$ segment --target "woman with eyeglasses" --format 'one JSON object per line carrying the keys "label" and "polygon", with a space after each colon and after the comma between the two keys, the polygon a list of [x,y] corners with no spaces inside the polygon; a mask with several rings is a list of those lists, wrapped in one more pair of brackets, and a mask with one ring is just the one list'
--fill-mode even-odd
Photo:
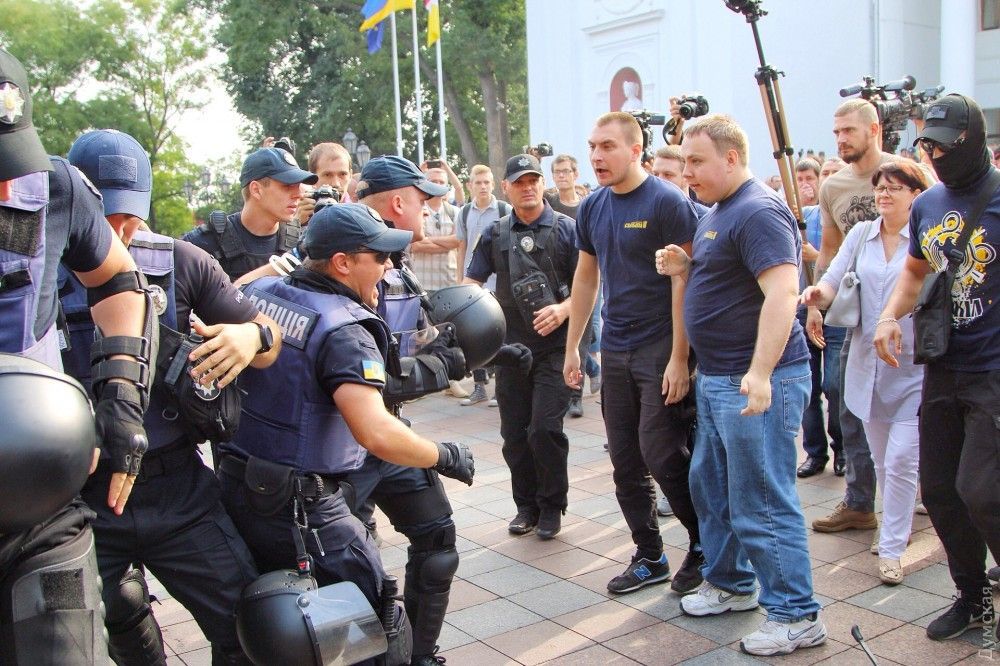
{"label": "woman with eyeglasses", "polygon": [[863,423],[883,498],[883,520],[871,552],[879,554],[879,578],[887,585],[897,585],[904,579],[900,560],[909,539],[918,478],[919,443],[917,409],[920,401],[923,367],[913,364],[912,316],[902,319],[904,346],[897,369],[878,362],[873,345],[879,314],[886,305],[906,260],[909,234],[908,219],[912,201],[932,184],[919,163],[909,160],[898,160],[884,163],[872,177],[879,217],[870,223],[858,223],[847,235],[828,271],[817,286],[807,287],[802,294],[802,303],[824,309],[831,304],[857,250],[856,272],[860,285],[861,317],[848,356],[843,399],[848,407]]}

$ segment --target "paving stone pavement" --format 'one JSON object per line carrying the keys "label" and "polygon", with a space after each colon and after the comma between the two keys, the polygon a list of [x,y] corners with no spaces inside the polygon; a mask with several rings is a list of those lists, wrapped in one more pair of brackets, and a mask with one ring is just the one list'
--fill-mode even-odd
{"label": "paving stone pavement", "polygon": [[[570,444],[570,496],[561,534],[550,541],[508,535],[506,527],[515,510],[510,496],[509,473],[502,458],[498,411],[483,404],[463,408],[454,397],[429,396],[404,408],[416,431],[431,439],[464,441],[475,452],[477,475],[472,487],[445,478],[458,529],[461,560],[439,646],[449,665],[551,664],[616,666],[620,664],[739,664],[780,661],[785,664],[869,664],[867,658],[851,637],[851,626],[858,623],[880,664],[968,664],[986,666],[1000,661],[1000,650],[981,650],[982,633],[972,629],[956,641],[934,642],[925,638],[924,627],[949,604],[954,592],[940,544],[926,516],[914,516],[914,538],[903,559],[905,583],[893,588],[881,585],[877,577],[877,557],[867,552],[874,532],[853,530],[834,534],[809,533],[815,591],[824,608],[821,615],[830,635],[826,644],[779,658],[755,659],[739,652],[739,638],[756,629],[764,617],[762,610],[708,618],[691,618],[680,613],[678,596],[660,584],[621,597],[606,592],[606,582],[621,572],[633,553],[631,539],[615,499],[599,403],[587,396],[584,417],[564,421]],[[158,599],[153,608],[162,628],[171,666],[209,666],[211,658],[209,646],[191,616],[154,580],[150,584]],[[829,470],[797,484],[807,522],[826,514],[841,498],[844,481]],[[406,541],[379,515],[383,562],[402,582]],[[659,520],[672,569],[679,567],[686,552],[687,534],[673,517]]]}

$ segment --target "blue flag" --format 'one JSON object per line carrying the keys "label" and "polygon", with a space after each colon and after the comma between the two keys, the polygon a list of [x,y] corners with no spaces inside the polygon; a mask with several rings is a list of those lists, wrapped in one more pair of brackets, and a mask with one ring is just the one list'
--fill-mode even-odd
{"label": "blue flag", "polygon": [[384,21],[377,24],[374,28],[366,31],[368,52],[372,54],[381,49],[384,30]]}

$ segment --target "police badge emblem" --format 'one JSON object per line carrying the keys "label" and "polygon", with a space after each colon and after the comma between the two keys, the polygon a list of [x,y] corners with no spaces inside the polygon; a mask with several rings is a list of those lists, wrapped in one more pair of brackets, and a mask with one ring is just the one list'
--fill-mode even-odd
{"label": "police badge emblem", "polygon": [[520,245],[522,249],[526,252],[531,253],[535,246],[534,239],[532,235],[528,234],[521,237],[520,241]]}
{"label": "police badge emblem", "polygon": [[531,166],[531,161],[526,157],[521,157],[518,162],[518,165],[522,167],[527,167]]}
{"label": "police badge emblem", "polygon": [[0,122],[12,125],[16,123],[23,115],[23,108],[26,101],[21,92],[18,86],[8,81],[0,85]]}
{"label": "police badge emblem", "polygon": [[221,394],[221,390],[217,387],[217,381],[213,381],[210,386],[205,386],[196,381],[193,384],[195,395],[203,401],[210,402],[216,399]]}
{"label": "police badge emblem", "polygon": [[158,285],[152,284],[147,286],[155,311],[158,316],[162,316],[166,311],[168,304],[168,298],[163,288]]}

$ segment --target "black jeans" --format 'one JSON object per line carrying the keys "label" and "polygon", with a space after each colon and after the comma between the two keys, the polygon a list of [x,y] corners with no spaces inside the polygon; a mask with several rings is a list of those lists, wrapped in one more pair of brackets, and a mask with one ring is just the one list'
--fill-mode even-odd
{"label": "black jeans", "polygon": [[985,571],[986,546],[1000,561],[1000,370],[981,372],[963,372],[950,370],[937,364],[929,364],[926,369],[919,417],[920,439],[920,481],[923,501],[933,525],[946,551],[951,575],[959,591],[977,601],[988,583]]}
{"label": "black jeans", "polygon": [[568,439],[563,430],[563,420],[568,408],[570,392],[563,379],[562,370],[565,355],[559,350],[535,355],[529,375],[524,375],[515,367],[496,366],[496,388],[503,442],[503,456],[510,470],[513,498],[518,508],[536,514],[543,508],[564,510],[567,505],[568,479],[567,461],[568,453]]}
{"label": "black jeans", "polygon": [[662,379],[671,347],[671,339],[654,341],[629,352],[602,351],[602,406],[618,502],[640,557],[657,558],[662,553],[663,545],[655,509],[655,495],[652,479],[659,484],[678,519],[687,530],[692,544],[700,542],[697,518],[689,490],[688,478],[691,456],[690,432],[693,419],[694,383],[686,399],[666,407],[662,393]]}

